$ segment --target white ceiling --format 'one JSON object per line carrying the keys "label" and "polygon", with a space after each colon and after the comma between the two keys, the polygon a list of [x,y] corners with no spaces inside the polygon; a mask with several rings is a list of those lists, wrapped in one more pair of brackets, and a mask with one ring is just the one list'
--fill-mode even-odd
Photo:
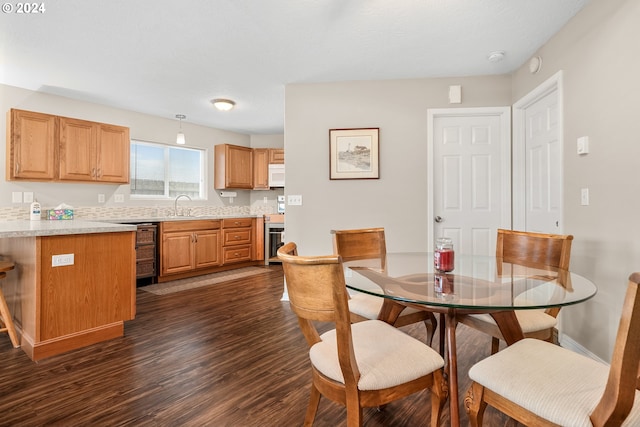
{"label": "white ceiling", "polygon": [[[0,13],[0,83],[170,118],[184,113],[188,122],[249,134],[283,134],[285,84],[294,83],[481,75],[510,73],[520,66],[590,0],[167,0],[43,0],[45,11],[39,14]],[[236,100],[236,109],[225,113],[214,110],[209,100],[220,97]],[[504,60],[495,64],[486,60],[491,51],[505,51]]]}

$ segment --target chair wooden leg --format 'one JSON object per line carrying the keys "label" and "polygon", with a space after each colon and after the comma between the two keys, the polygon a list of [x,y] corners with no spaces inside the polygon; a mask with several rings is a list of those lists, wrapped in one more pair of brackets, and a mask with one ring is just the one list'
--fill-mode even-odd
{"label": "chair wooden leg", "polygon": [[363,423],[363,410],[357,397],[351,399],[348,395],[346,400],[347,422],[347,427],[362,427]]}
{"label": "chair wooden leg", "polygon": [[440,424],[440,420],[444,406],[448,396],[448,387],[447,382],[444,378],[442,371],[438,370],[433,373],[434,381],[430,391],[431,393],[431,427],[438,427]]}
{"label": "chair wooden leg", "polygon": [[473,381],[471,386],[468,390],[464,402],[465,409],[467,413],[472,427],[481,427],[483,423],[483,417],[487,404],[483,399],[484,387]]}
{"label": "chair wooden leg", "polygon": [[305,417],[304,424],[305,427],[311,427],[314,421],[320,401],[321,395],[317,388],[313,385],[312,385],[309,403]]}
{"label": "chair wooden leg", "polygon": [[498,338],[492,337],[491,350],[491,354],[494,354],[498,352],[499,351],[500,341]]}
{"label": "chair wooden leg", "polygon": [[11,313],[10,313],[5,299],[1,289],[0,290],[0,317],[5,326],[5,327],[0,330],[6,330],[8,333],[11,341],[14,348],[18,348],[20,345],[13,321]]}

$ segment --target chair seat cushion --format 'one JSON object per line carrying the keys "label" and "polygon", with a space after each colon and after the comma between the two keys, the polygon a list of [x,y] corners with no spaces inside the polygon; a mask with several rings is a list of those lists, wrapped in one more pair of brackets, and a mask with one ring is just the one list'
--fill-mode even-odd
{"label": "chair seat cushion", "polygon": [[[383,298],[358,292],[354,292],[350,297],[349,302],[349,310],[353,313],[368,319],[377,319],[383,303]],[[405,315],[417,312],[419,310],[411,307],[407,307],[402,311],[401,315]]]}
{"label": "chair seat cushion", "polygon": [[[557,319],[554,317],[547,314],[541,310],[516,310],[515,313],[524,334],[553,328],[557,323]],[[488,323],[496,324],[495,320],[488,314],[474,314],[470,316]]]}
{"label": "chair seat cushion", "polygon": [[[609,372],[608,366],[585,356],[544,341],[529,338],[521,340],[499,352],[475,364],[469,371],[470,379],[543,418],[559,425],[576,427],[592,425],[589,416],[603,395]],[[640,426],[640,394],[637,390],[633,408],[622,426]]]}
{"label": "chair seat cushion", "polygon": [[[355,357],[361,375],[358,385],[359,390],[376,390],[394,386],[425,376],[444,366],[444,360],[438,353],[425,344],[384,322],[377,320],[368,320],[351,325]],[[311,362],[316,369],[324,375],[336,381],[344,383],[344,379],[339,365],[335,329],[321,335],[322,341],[315,344],[310,348],[310,356]]]}

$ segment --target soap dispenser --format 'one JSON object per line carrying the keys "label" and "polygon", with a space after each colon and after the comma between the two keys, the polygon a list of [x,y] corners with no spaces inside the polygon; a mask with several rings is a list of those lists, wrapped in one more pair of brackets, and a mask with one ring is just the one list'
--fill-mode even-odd
{"label": "soap dispenser", "polygon": [[41,205],[35,200],[30,206],[30,220],[32,221],[36,221],[41,220]]}

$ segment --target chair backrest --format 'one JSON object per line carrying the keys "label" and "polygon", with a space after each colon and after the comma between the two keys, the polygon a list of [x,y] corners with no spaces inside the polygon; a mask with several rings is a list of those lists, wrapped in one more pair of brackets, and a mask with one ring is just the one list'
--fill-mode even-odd
{"label": "chair backrest", "polygon": [[369,228],[365,229],[330,230],[334,237],[333,239],[334,253],[340,255],[344,262],[367,259],[380,259],[380,269],[385,269],[386,259],[386,244],[384,228]]}
{"label": "chair backrest", "polygon": [[534,267],[550,266],[565,270],[569,269],[571,247],[573,235],[565,235],[549,234],[497,229],[496,257],[501,258],[503,262],[512,263]]}
{"label": "chair backrest", "polygon": [[313,322],[330,322],[335,323],[339,341],[343,339],[345,344],[352,349],[351,339],[350,318],[343,265],[339,255],[307,257],[297,255],[297,247],[295,243],[289,242],[282,246],[277,253],[282,263],[291,308],[297,316],[303,333],[310,346],[321,340]]}
{"label": "chair backrest", "polygon": [[640,273],[636,272],[630,276],[612,357],[607,384],[602,397],[590,417],[594,426],[621,425],[633,406],[639,374],[640,358],[640,293],[638,288],[640,281]]}

